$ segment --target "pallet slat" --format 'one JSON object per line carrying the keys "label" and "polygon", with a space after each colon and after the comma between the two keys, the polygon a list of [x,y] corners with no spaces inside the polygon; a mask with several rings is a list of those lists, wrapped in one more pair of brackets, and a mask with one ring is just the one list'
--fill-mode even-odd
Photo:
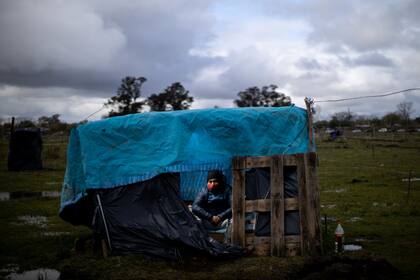
{"label": "pallet slat", "polygon": [[[271,200],[269,199],[260,199],[256,200],[246,200],[245,203],[245,211],[246,213],[255,212],[270,212],[271,210]],[[285,211],[299,210],[299,203],[297,198],[287,198],[285,199],[284,200],[284,207]]]}
{"label": "pallet slat", "polygon": [[[316,153],[309,153],[305,154],[283,155],[268,157],[236,157],[232,163],[234,182],[232,206],[233,219],[232,236],[232,242],[243,247],[247,247],[254,255],[279,256],[312,255],[320,255],[322,247],[319,214],[319,195],[317,187],[316,166]],[[270,168],[270,187],[271,192],[270,199],[245,200],[245,168],[260,168]],[[271,212],[271,236],[256,236],[252,233],[245,233],[245,214],[251,212]],[[284,199],[284,179],[283,174],[284,166],[295,166],[297,171],[298,197]],[[300,235],[285,236],[285,211],[295,211],[299,210],[300,228]]]}
{"label": "pallet slat", "polygon": [[307,236],[309,244],[307,247],[309,255],[316,255],[320,254],[322,249],[321,239],[320,223],[319,218],[320,214],[319,203],[318,204],[319,198],[317,186],[316,167],[316,153],[309,153],[304,155],[305,170],[306,192],[306,210],[307,224],[306,224],[308,236]]}
{"label": "pallet slat", "polygon": [[271,237],[272,235],[271,244],[271,254],[274,256],[285,256],[284,243],[284,198],[283,157],[281,156],[273,156],[271,165],[270,170],[271,180],[270,178],[271,190]]}
{"label": "pallet slat", "polygon": [[240,246],[245,247],[245,171],[241,169],[245,166],[245,159],[240,157],[234,159],[233,163],[234,171],[233,169],[234,187],[232,191],[232,243]]}

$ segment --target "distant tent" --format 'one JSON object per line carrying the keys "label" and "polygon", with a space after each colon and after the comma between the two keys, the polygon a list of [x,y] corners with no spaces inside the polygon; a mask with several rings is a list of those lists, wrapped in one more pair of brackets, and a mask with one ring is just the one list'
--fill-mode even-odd
{"label": "distant tent", "polygon": [[17,129],[11,134],[9,149],[8,162],[8,171],[39,170],[43,168],[42,161],[42,139],[40,130],[35,128]]}
{"label": "distant tent", "polygon": [[[95,233],[107,238],[111,251],[119,253],[129,253],[136,252],[164,258],[177,259],[187,252],[194,251],[204,252],[212,256],[233,256],[242,254],[238,248],[218,243],[209,237],[206,232],[194,218],[182,200],[192,200],[205,184],[208,171],[214,169],[222,170],[231,185],[232,179],[232,158],[238,156],[268,156],[283,154],[305,153],[309,151],[307,117],[306,110],[293,106],[283,107],[214,109],[145,113],[111,118],[82,125],[72,130],[68,147],[67,166],[61,197],[60,217],[73,224],[78,225],[82,224],[91,227]],[[266,227],[262,225],[262,231],[266,232]]]}

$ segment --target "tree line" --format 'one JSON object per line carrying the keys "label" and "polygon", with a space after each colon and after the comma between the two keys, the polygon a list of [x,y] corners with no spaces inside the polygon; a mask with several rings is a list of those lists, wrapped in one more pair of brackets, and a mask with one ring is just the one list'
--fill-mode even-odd
{"label": "tree line", "polygon": [[[142,86],[148,80],[144,77],[125,76],[122,81],[115,94],[103,104],[110,109],[109,113],[102,117],[105,118],[149,111],[167,111],[186,110],[190,108],[194,100],[189,91],[179,82],[175,82],[170,85],[160,92],[151,94],[146,98],[142,97]],[[336,113],[328,120],[323,120],[315,122],[316,128],[324,128],[328,127],[332,128],[347,127],[354,128],[359,126],[390,127],[402,127],[407,128],[420,126],[420,117],[414,119],[410,119],[413,112],[413,104],[410,102],[403,102],[397,105],[395,112],[391,112],[385,115],[381,118],[374,116],[363,116],[357,115],[349,111],[345,111]],[[288,106],[292,104],[291,98],[285,94],[278,91],[278,86],[271,84],[271,85],[259,87],[250,87],[237,93],[237,98],[233,102],[238,107],[275,107]],[[41,128],[43,131],[51,133],[62,132],[68,132],[75,126],[86,121],[78,123],[67,123],[62,121],[59,114],[54,114],[51,116],[43,116],[34,121],[25,119],[17,122],[16,128]],[[2,136],[10,130],[10,123],[7,122],[0,126]]]}
{"label": "tree line", "polygon": [[[142,85],[148,80],[144,77],[138,77],[126,76],[121,82],[116,95],[110,98],[104,105],[112,109],[106,117],[111,117],[143,112],[146,106],[151,111],[159,111],[186,110],[190,108],[194,99],[180,82],[175,82],[159,93],[152,94],[145,99],[141,99],[142,89]],[[291,98],[283,93],[277,92],[277,85],[269,85],[261,88],[255,87],[251,87],[238,93],[238,99],[234,100],[234,104],[239,107],[275,107],[291,105]]]}
{"label": "tree line", "polygon": [[369,129],[382,127],[391,129],[392,130],[404,129],[409,130],[413,130],[420,126],[420,117],[415,118],[411,118],[414,111],[412,102],[402,102],[398,104],[397,103],[395,111],[387,113],[382,117],[357,115],[349,110],[335,113],[329,120],[321,120],[314,123],[317,128],[353,128],[351,129],[360,128],[364,128]]}

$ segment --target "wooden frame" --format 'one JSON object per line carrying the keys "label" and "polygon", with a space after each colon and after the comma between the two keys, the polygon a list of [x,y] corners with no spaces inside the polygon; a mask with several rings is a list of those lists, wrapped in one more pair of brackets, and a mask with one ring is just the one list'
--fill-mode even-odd
{"label": "wooden frame", "polygon": [[[234,157],[232,164],[234,181],[233,182],[232,217],[232,243],[249,249],[254,255],[288,256],[299,255],[318,255],[322,253],[319,207],[319,198],[316,173],[316,153],[308,153],[304,154],[282,155],[267,157]],[[271,195],[269,199],[245,200],[245,170],[249,168],[262,168],[265,167],[270,168],[270,181]],[[271,236],[258,237],[253,234],[245,234],[245,214],[251,212],[271,212]],[[285,166],[295,166],[297,171],[298,197],[284,199],[284,182],[283,171]],[[285,235],[285,211],[298,211],[300,220],[300,235]]]}

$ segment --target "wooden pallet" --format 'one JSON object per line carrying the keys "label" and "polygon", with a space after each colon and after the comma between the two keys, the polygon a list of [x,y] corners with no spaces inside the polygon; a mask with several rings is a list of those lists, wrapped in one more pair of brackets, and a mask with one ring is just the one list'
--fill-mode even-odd
{"label": "wooden pallet", "polygon": [[[256,255],[286,256],[301,255],[317,255],[322,254],[319,207],[319,197],[316,173],[316,153],[307,153],[305,154],[283,155],[267,157],[237,157],[233,159],[232,167],[234,177],[232,199],[232,243],[249,249]],[[245,170],[251,168],[266,168],[270,168],[270,180],[271,196],[267,199],[245,200]],[[271,212],[271,236],[258,237],[251,233],[245,233],[245,213],[252,212]],[[284,182],[283,171],[285,166],[295,166],[297,170],[298,192],[298,197],[284,199]],[[300,235],[285,235],[285,211],[292,211],[299,210],[300,224]]]}

